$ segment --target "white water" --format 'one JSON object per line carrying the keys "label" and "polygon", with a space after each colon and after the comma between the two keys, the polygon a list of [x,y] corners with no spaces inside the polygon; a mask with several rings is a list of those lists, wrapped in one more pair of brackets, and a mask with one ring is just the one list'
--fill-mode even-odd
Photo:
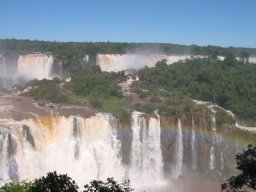
{"label": "white water", "polygon": [[151,184],[151,182],[161,181],[163,178],[163,164],[162,153],[160,143],[160,130],[161,132],[160,123],[160,117],[156,112],[157,119],[152,117],[149,119],[149,123],[147,127],[147,123],[145,114],[135,111],[132,114],[132,120],[133,118],[132,125],[133,136],[132,149],[132,157],[131,161],[132,165],[132,170],[131,179],[139,179],[141,183]]}
{"label": "white water", "polygon": [[[8,171],[7,167],[8,163],[8,137],[7,139],[8,133],[6,132],[2,132],[0,135],[0,158],[1,156],[0,161],[0,167],[2,168],[0,174],[0,176],[1,180],[7,180],[9,179],[8,175]],[[1,185],[1,181],[0,182]]]}
{"label": "white water", "polygon": [[97,57],[97,65],[99,65],[102,71],[106,71],[109,72],[113,71],[116,72],[128,69],[138,69],[142,68],[146,66],[150,67],[154,67],[157,61],[162,61],[160,60],[166,59],[168,64],[172,64],[172,63],[180,61],[185,61],[183,60],[188,59],[191,57],[188,55],[173,55],[153,54],[122,54],[124,55],[118,54],[98,54]]}
{"label": "white water", "polygon": [[191,138],[191,142],[192,158],[192,169],[195,170],[197,169],[197,156],[196,145],[195,147],[196,143],[196,137],[195,130],[194,119],[192,115],[192,129]]}
{"label": "white water", "polygon": [[214,116],[212,118],[212,130],[213,132],[212,145],[210,149],[209,162],[209,167],[211,170],[215,169],[215,145],[218,141],[218,138],[216,130],[216,120]]}
{"label": "white water", "polygon": [[178,120],[177,132],[176,147],[176,164],[174,172],[174,177],[175,177],[179,178],[178,177],[182,176],[183,172],[183,136],[181,124],[181,120],[179,118]]}
{"label": "white water", "polygon": [[209,167],[211,170],[215,169],[215,148],[212,146],[210,149],[209,165]]}
{"label": "white water", "polygon": [[51,79],[51,75],[53,63],[53,57],[52,55],[42,54],[28,54],[26,55],[22,55],[19,57],[18,64],[18,76],[21,76],[30,79],[38,79],[40,80],[44,78],[49,79]]}
{"label": "white water", "polygon": [[[12,158],[17,162],[18,168],[17,174],[19,175],[19,180],[31,179],[45,175],[47,172],[56,170],[59,173],[67,173],[80,185],[87,183],[93,179],[105,179],[108,177],[114,177],[119,180],[123,179],[124,170],[121,164],[120,147],[120,141],[116,138],[115,119],[112,115],[99,113],[87,119],[72,116],[68,118],[62,117],[43,117],[36,120],[28,120],[21,122],[7,122],[7,125],[11,128],[8,131],[14,138],[17,143],[17,149],[15,154]],[[4,161],[1,164],[1,168],[5,170],[11,169],[7,162],[6,151],[10,146],[4,144],[1,151],[4,155],[0,155]],[[29,133],[21,128],[23,124],[28,125],[30,133],[33,137],[35,142],[35,150],[28,140]],[[8,180],[6,171],[0,171],[4,180]],[[0,136],[0,144],[4,141]]]}
{"label": "white water", "polygon": [[5,57],[4,57],[0,55],[0,77],[7,77],[8,76],[7,72],[7,68],[6,64]]}
{"label": "white water", "polygon": [[0,181],[17,180],[30,180],[44,175],[50,171],[56,171],[59,173],[66,173],[77,182],[80,186],[94,179],[99,179],[104,180],[108,177],[113,177],[120,181],[124,179],[130,179],[134,186],[150,184],[163,180],[163,163],[160,139],[160,117],[156,112],[156,117],[151,117],[147,124],[147,119],[140,112],[134,112],[132,116],[132,122],[133,138],[131,156],[132,165],[130,167],[122,163],[121,141],[119,139],[117,133],[117,119],[110,114],[104,113],[99,113],[94,116],[84,118],[77,116],[71,116],[67,118],[62,116],[46,116],[38,117],[34,120],[30,119],[21,121],[7,120],[0,119],[0,124],[2,127],[0,130]]}
{"label": "white water", "polygon": [[256,63],[256,57],[249,57],[249,62],[252,63]]}
{"label": "white water", "polygon": [[224,168],[224,161],[223,152],[221,150],[220,157],[221,164],[220,169],[223,170]]}

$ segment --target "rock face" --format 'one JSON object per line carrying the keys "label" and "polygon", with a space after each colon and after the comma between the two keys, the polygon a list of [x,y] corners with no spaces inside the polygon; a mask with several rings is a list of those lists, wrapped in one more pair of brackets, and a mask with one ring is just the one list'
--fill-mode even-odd
{"label": "rock face", "polygon": [[189,115],[183,115],[179,118],[171,117],[162,117],[161,120],[162,134],[161,138],[163,155],[166,172],[177,177],[181,176],[202,175],[209,177],[220,178],[223,176],[227,175],[234,170],[235,163],[234,158],[235,154],[243,148],[241,145],[228,141],[222,137],[222,134],[225,130],[221,127],[216,127],[216,122],[215,117],[211,114],[194,113]]}
{"label": "rock face", "polygon": [[220,135],[221,130],[215,126],[214,117],[201,114],[185,115],[178,118],[170,117],[160,117],[157,113],[150,116],[139,112],[133,111],[131,118],[131,125],[127,128],[118,128],[118,120],[112,115],[108,113],[97,113],[94,115],[86,117],[76,116],[67,116],[69,117],[55,115],[43,116],[35,116],[34,118],[17,121],[10,119],[0,119],[0,175],[4,182],[10,179],[14,181],[30,179],[44,175],[49,171],[55,170],[61,173],[66,173],[76,180],[80,185],[88,182],[93,179],[104,179],[107,177],[114,177],[119,180],[126,179],[130,179],[134,185],[153,184],[171,177],[186,177],[203,176],[219,178],[233,170],[233,157],[242,147],[224,140]]}

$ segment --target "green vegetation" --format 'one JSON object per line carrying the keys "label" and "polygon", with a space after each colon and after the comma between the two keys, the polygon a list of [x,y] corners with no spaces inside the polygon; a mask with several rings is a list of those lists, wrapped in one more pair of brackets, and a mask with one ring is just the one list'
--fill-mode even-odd
{"label": "green vegetation", "polygon": [[232,141],[236,143],[240,143],[244,145],[246,145],[251,144],[256,146],[256,135],[251,133],[251,132],[245,130],[237,129],[231,129],[227,131],[225,131],[223,132],[222,137],[228,140]]}
{"label": "green vegetation", "polygon": [[197,105],[192,101],[192,99],[187,96],[180,91],[176,89],[172,90],[164,90],[161,86],[160,84],[159,86],[152,84],[147,84],[146,85],[144,81],[141,81],[133,83],[132,87],[133,91],[139,94],[139,98],[141,98],[143,102],[139,102],[135,107],[136,110],[151,114],[157,109],[158,110],[160,115],[167,116],[174,116],[178,117],[183,114],[188,113],[208,110],[206,107]]}
{"label": "green vegetation", "polygon": [[140,50],[146,50],[149,52],[156,52],[156,51],[167,54],[176,54],[183,55],[184,53],[188,53],[192,55],[206,55],[212,58],[216,58],[217,55],[225,56],[231,53],[244,61],[247,61],[249,55],[256,55],[256,49],[250,48],[236,48],[232,47],[226,48],[214,46],[201,46],[193,45],[189,46],[173,44],[163,43],[125,43],[97,42],[56,42],[29,40],[3,39],[0,39],[0,54],[4,55],[8,57],[16,56],[20,54],[35,52],[51,52],[56,58],[61,60],[63,64],[63,68],[64,72],[71,71],[76,68],[76,63],[80,62],[86,53],[91,56],[90,63],[95,63],[96,59],[96,54],[100,53],[115,54],[122,54],[128,52],[132,53],[133,51]]}
{"label": "green vegetation", "polygon": [[215,116],[217,125],[223,125],[225,126],[235,124],[235,119],[229,114],[223,110],[219,109],[217,109]]}
{"label": "green vegetation", "polygon": [[[31,182],[17,183],[19,184],[9,183],[5,184],[4,186],[0,188],[0,192],[78,192],[79,187],[77,185],[74,180],[73,180],[68,176],[65,174],[58,174],[55,172],[49,172],[47,175],[35,180]],[[130,192],[134,190],[130,187],[130,181],[128,180],[124,181],[120,183],[116,181],[112,178],[107,178],[106,182],[99,180],[94,180],[84,186],[84,188],[83,192]]]}
{"label": "green vegetation", "polygon": [[104,97],[104,98],[112,96],[115,97],[120,98],[122,97],[122,93],[120,88],[117,84],[117,83],[113,78],[111,74],[106,72],[102,72],[94,69],[88,65],[85,65],[84,68],[71,73],[71,83],[70,85],[72,92],[78,95],[85,96],[90,96],[93,98]]}
{"label": "green vegetation", "polygon": [[[241,122],[255,122],[256,114],[256,75],[255,77],[256,66],[248,64],[248,57],[251,55],[256,55],[256,49],[248,48],[236,48],[232,47],[226,48],[211,46],[202,47],[194,45],[188,46],[172,44],[146,43],[134,43],[86,42],[81,43],[71,42],[54,42],[7,39],[0,39],[0,54],[4,55],[11,58],[23,53],[38,52],[51,52],[57,59],[62,61],[64,73],[71,74],[72,80],[67,87],[60,87],[58,82],[49,82],[40,84],[36,89],[36,85],[30,93],[35,99],[45,99],[54,102],[66,102],[90,106],[108,111],[118,111],[115,113],[125,115],[125,110],[114,110],[108,105],[104,104],[108,100],[117,99],[116,103],[121,103],[119,109],[123,108],[121,91],[112,75],[90,66],[82,61],[85,54],[90,55],[90,59],[89,64],[95,64],[96,60],[96,54],[100,53],[107,54],[131,52],[134,50],[142,49],[154,51],[156,50],[166,54],[180,54],[189,53],[192,55],[202,55],[209,56],[209,59],[193,59],[171,65],[166,65],[166,61],[158,62],[154,68],[146,68],[139,71],[141,81],[134,86],[134,91],[139,94],[139,99],[144,101],[138,103],[135,107],[136,109],[151,113],[157,108],[164,115],[185,113],[196,110],[202,110],[202,108],[196,106],[191,102],[190,98],[214,102],[225,108],[234,112]],[[219,114],[219,123],[233,121],[227,117],[223,118]],[[225,61],[216,60],[217,56],[226,56]],[[233,56],[240,57],[240,62],[235,60]],[[175,102],[171,101],[175,94]]]}
{"label": "green vegetation", "polygon": [[26,87],[30,87],[31,85],[31,90],[27,93],[26,94],[33,97],[33,98],[37,100],[39,99],[44,100],[48,100],[55,103],[60,103],[67,102],[68,100],[68,98],[62,92],[62,91],[58,85],[60,84],[60,80],[56,78],[52,80],[47,80],[45,79],[41,81],[37,80],[34,80],[30,82],[26,85]]}
{"label": "green vegetation", "polygon": [[235,113],[237,117],[246,120],[256,120],[256,78],[255,74],[256,70],[256,65],[249,64],[245,64],[236,60],[231,56],[222,61],[214,59],[199,59],[187,60],[184,62],[180,62],[170,65],[166,65],[166,61],[164,60],[160,62],[153,68],[145,68],[139,71],[140,83],[134,86],[134,90],[141,94],[138,90],[145,90],[149,95],[160,92],[161,90],[165,90],[168,92],[180,92],[190,98],[207,101],[211,101]]}
{"label": "green vegetation", "polygon": [[65,174],[61,174],[59,175],[55,172],[49,172],[47,175],[35,180],[32,185],[28,192],[70,192],[76,192],[78,191],[78,187],[74,180],[73,180]]}
{"label": "green vegetation", "polygon": [[111,74],[106,72],[102,72],[98,69],[89,65],[83,65],[82,69],[72,72],[71,77],[70,89],[73,95],[75,95],[79,97],[83,97],[87,99],[89,105],[95,108],[100,109],[107,112],[111,112],[121,120],[128,120],[129,116],[125,110],[125,106],[129,104],[129,100],[124,98],[123,97],[121,89]]}
{"label": "green vegetation", "polygon": [[85,191],[84,192],[119,192],[130,192],[134,190],[130,187],[130,181],[125,181],[121,183],[119,183],[112,178],[108,178],[107,177],[106,182],[102,181],[96,181],[98,180],[91,181],[89,185],[88,184],[83,187],[85,187]]}
{"label": "green vegetation", "polygon": [[0,192],[29,192],[29,190],[33,185],[33,183],[31,182],[23,182],[21,183],[16,183],[18,184],[12,183],[8,183],[3,186],[0,188]]}
{"label": "green vegetation", "polygon": [[251,190],[255,191],[256,189],[256,147],[251,145],[248,145],[246,150],[243,151],[243,152],[236,155],[236,165],[237,165],[236,169],[240,172],[238,175],[228,178],[226,182],[221,185],[221,187],[222,191],[229,192],[236,192],[251,191]]}
{"label": "green vegetation", "polygon": [[77,66],[77,69],[71,72],[71,82],[62,81],[56,78],[52,80],[34,80],[29,82],[25,87],[31,89],[25,94],[32,97],[37,100],[46,100],[55,103],[68,103],[72,104],[90,106],[99,110],[112,113],[122,121],[126,121],[129,120],[129,114],[125,111],[125,106],[129,104],[129,100],[123,97],[121,89],[118,85],[112,74],[106,72],[102,72],[96,67],[85,63],[81,63],[81,64]]}
{"label": "green vegetation", "polygon": [[126,106],[131,102],[128,99],[124,98],[116,99],[118,98],[111,97],[113,98],[106,99],[102,99],[102,110],[111,113],[117,117],[122,121],[126,121],[130,119],[130,117],[129,113],[125,110],[125,106]]}
{"label": "green vegetation", "polygon": [[157,105],[149,103],[145,103],[143,104],[136,104],[135,109],[138,111],[144,112],[148,114],[153,114],[154,111],[158,108]]}
{"label": "green vegetation", "polygon": [[176,91],[177,92],[173,91],[175,92],[170,92],[170,93],[167,98],[164,105],[160,108],[160,113],[163,114],[167,116],[168,114],[175,115],[183,113],[183,112],[188,113],[192,111],[194,111],[196,106],[194,106],[192,100],[186,96],[184,95],[180,92]]}

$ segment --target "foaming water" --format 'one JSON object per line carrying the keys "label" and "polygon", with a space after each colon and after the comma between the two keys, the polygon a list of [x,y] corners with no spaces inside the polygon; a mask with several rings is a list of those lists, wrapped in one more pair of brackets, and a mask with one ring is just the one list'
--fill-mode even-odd
{"label": "foaming water", "polygon": [[176,150],[176,163],[174,172],[174,176],[178,178],[178,177],[182,176],[183,172],[183,136],[181,124],[181,120],[179,118],[178,120],[177,133]]}
{"label": "foaming water", "polygon": [[143,113],[134,112],[132,117],[133,121],[133,141],[131,162],[131,166],[123,164],[122,161],[121,141],[117,132],[117,120],[113,115],[106,113],[99,113],[86,119],[78,116],[71,116],[67,118],[60,116],[47,116],[39,117],[34,120],[30,119],[21,121],[7,120],[1,120],[1,125],[8,127],[0,130],[0,151],[1,159],[0,163],[1,169],[1,179],[5,181],[19,181],[36,178],[44,175],[50,171],[56,171],[59,173],[66,173],[76,181],[80,186],[94,179],[104,180],[109,177],[113,177],[117,180],[130,179],[134,187],[144,183],[162,181],[163,179],[163,164],[160,140],[160,118],[158,114],[147,122],[146,117],[140,115]]}
{"label": "foaming water", "polygon": [[18,76],[21,76],[30,79],[38,79],[40,80],[44,78],[49,79],[51,79],[51,75],[53,63],[53,56],[45,54],[29,54],[25,55],[21,55],[19,58],[18,63]]}
{"label": "foaming water", "polygon": [[160,116],[156,113],[157,118],[150,117],[148,126],[143,113],[135,111],[132,115],[133,122],[132,123],[133,138],[132,147],[132,177],[139,179],[143,183],[147,183],[159,181],[163,180],[163,163],[160,142],[161,127],[160,126]]}
{"label": "foaming water", "polygon": [[218,138],[216,130],[216,120],[214,116],[212,118],[212,126],[213,136],[212,145],[210,149],[210,153],[209,156],[210,154],[209,161],[209,167],[211,170],[215,169],[215,146],[218,141]]}
{"label": "foaming water", "polygon": [[5,57],[4,57],[0,55],[0,77],[3,78],[1,77],[5,77],[9,74],[7,74],[7,69]]}
{"label": "foaming water", "polygon": [[112,115],[108,113],[98,113],[92,116],[86,118],[78,116],[40,116],[30,119],[19,121],[8,119],[0,119],[0,182],[30,180],[44,175],[50,171],[54,171],[67,174],[71,177],[81,186],[89,182],[94,179],[99,179],[104,180],[108,177],[113,177],[117,180],[121,181],[125,179],[130,179],[132,187],[139,191],[168,191],[168,188],[175,187],[172,183],[176,182],[180,183],[182,188],[184,183],[194,184],[193,178],[201,175],[220,179],[221,175],[225,176],[226,171],[230,172],[235,168],[232,165],[234,154],[241,150],[240,146],[227,143],[225,141],[218,139],[219,135],[212,134],[215,126],[213,119],[211,127],[207,128],[209,135],[202,134],[203,129],[198,129],[195,125],[192,117],[192,128],[183,128],[181,119],[178,119],[177,124],[174,129],[162,129],[160,123],[160,117],[158,113],[148,115],[140,112],[134,111],[131,117],[131,128],[123,129],[118,128],[118,123],[116,118]]}
{"label": "foaming water", "polygon": [[188,55],[170,55],[172,56],[161,54],[144,54],[146,55],[140,54],[122,54],[124,55],[118,54],[98,54],[97,57],[97,63],[101,68],[102,72],[103,71],[111,72],[112,71],[116,72],[128,69],[139,69],[145,67],[145,66],[150,67],[154,67],[157,61],[160,61],[164,59],[167,60],[167,63],[170,64],[177,62],[181,60],[189,59],[191,57]]}
{"label": "foaming water", "polygon": [[196,143],[196,136],[195,129],[194,118],[192,115],[192,128],[191,139],[191,143],[192,159],[192,169],[196,170],[197,168],[197,158]]}

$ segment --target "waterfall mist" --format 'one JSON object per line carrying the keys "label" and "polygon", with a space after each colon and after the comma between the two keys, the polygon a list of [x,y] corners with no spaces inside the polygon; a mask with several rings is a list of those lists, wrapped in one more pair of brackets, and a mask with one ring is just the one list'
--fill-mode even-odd
{"label": "waterfall mist", "polygon": [[[113,177],[117,180],[121,181],[125,179],[129,179],[133,187],[138,190],[157,191],[167,191],[172,188],[178,191],[183,191],[172,183],[177,181],[182,188],[184,181],[188,185],[193,184],[190,182],[197,182],[201,175],[204,179],[211,178],[220,178],[220,173],[224,175],[226,171],[231,164],[233,156],[240,146],[231,145],[223,140],[216,139],[216,135],[204,135],[198,132],[197,122],[192,117],[192,128],[188,131],[184,126],[181,118],[177,119],[175,129],[164,129],[161,127],[160,116],[156,111],[155,114],[149,115],[140,112],[134,111],[131,116],[131,127],[124,130],[118,128],[118,120],[112,115],[108,113],[98,113],[90,117],[72,116],[67,117],[61,116],[39,116],[33,119],[27,119],[19,121],[4,119],[0,119],[0,184],[10,181],[17,181],[28,180],[43,176],[50,171],[56,171],[59,173],[66,173],[71,177],[81,186],[89,182],[94,179],[99,179],[103,180],[109,177]],[[214,118],[212,118],[212,126],[210,129],[214,130],[215,124]],[[124,132],[129,132],[129,136]]]}

